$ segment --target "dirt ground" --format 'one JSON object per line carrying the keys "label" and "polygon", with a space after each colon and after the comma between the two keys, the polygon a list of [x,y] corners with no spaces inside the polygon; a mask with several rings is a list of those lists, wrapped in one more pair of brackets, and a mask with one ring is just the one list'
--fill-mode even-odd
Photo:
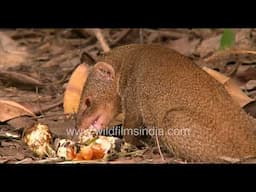
{"label": "dirt ground", "polygon": [[[24,143],[21,139],[23,130],[32,126],[35,121],[43,123],[48,125],[55,136],[60,136],[63,132],[64,127],[69,126],[65,122],[65,118],[63,114],[63,95],[71,74],[76,66],[83,61],[83,54],[86,54],[95,59],[105,51],[106,49],[133,43],[142,43],[146,44],[155,43],[159,43],[176,50],[194,60],[201,67],[206,66],[216,70],[232,78],[249,97],[255,98],[256,94],[255,90],[256,86],[256,54],[247,51],[256,49],[256,29],[232,29],[235,33],[235,42],[231,50],[240,50],[235,55],[228,51],[227,54],[221,57],[214,57],[214,54],[219,50],[221,38],[223,34],[223,29],[101,29],[100,35],[93,29],[17,29],[13,30],[9,29],[1,29],[0,34],[0,106],[3,105],[2,100],[14,101],[19,103],[37,113],[36,117],[21,116],[3,120],[0,113],[0,163],[92,163],[186,163],[163,151],[165,161],[160,158],[159,151],[156,146],[142,150],[138,150],[136,153],[115,159],[111,161],[99,161],[69,162],[58,159],[44,158],[40,158],[33,153]],[[253,101],[243,108],[254,116],[256,109]],[[101,41],[101,37],[105,37],[105,42]],[[239,65],[239,67],[234,73],[234,68]]]}

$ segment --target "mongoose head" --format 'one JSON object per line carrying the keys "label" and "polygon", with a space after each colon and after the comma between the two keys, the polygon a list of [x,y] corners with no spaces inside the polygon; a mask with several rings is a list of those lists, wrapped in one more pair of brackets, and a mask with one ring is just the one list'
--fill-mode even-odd
{"label": "mongoose head", "polygon": [[84,88],[83,93],[80,104],[78,115],[78,128],[82,129],[86,129],[92,126],[97,129],[101,129],[106,128],[114,117],[119,113],[120,109],[120,98],[117,91],[117,76],[115,72],[113,67],[107,63],[103,62],[97,62],[94,66],[90,68],[88,78],[86,84]]}

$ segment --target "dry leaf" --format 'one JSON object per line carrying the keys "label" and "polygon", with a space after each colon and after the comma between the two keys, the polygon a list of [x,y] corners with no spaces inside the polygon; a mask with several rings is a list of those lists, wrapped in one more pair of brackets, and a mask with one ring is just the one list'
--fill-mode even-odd
{"label": "dry leaf", "polygon": [[249,80],[246,84],[246,86],[245,86],[247,90],[252,90],[256,88],[256,80]]}
{"label": "dry leaf", "polygon": [[4,100],[0,100],[0,109],[1,107],[0,114],[0,121],[3,122],[12,119],[16,117],[23,116],[35,116],[35,114],[31,111],[23,106],[15,102],[11,101]]}
{"label": "dry leaf", "polygon": [[249,67],[245,70],[236,74],[236,77],[241,81],[246,82],[250,80],[256,80],[256,68],[252,67],[250,67],[246,66]]}
{"label": "dry leaf", "polygon": [[253,41],[251,36],[252,34],[252,29],[238,29],[234,30],[236,32],[235,39],[235,46],[238,47],[240,48],[238,49],[253,49],[255,45],[254,46],[254,41]]}
{"label": "dry leaf", "polygon": [[9,82],[18,83],[30,86],[36,86],[40,87],[43,86],[43,83],[36,79],[32,77],[28,76],[24,74],[11,71],[1,71],[0,73],[1,79],[5,80]]}
{"label": "dry leaf", "polygon": [[7,69],[5,68],[16,66],[24,62],[28,58],[28,54],[24,49],[24,48],[18,46],[16,42],[9,37],[9,36],[2,32],[0,32],[0,69]]}
{"label": "dry leaf", "polygon": [[24,129],[25,128],[29,128],[33,126],[35,124],[36,120],[32,119],[31,117],[25,116],[20,116],[22,117],[17,117],[9,120],[5,122],[9,125],[14,128],[14,130]]}
{"label": "dry leaf", "polygon": [[80,100],[84,85],[87,79],[88,73],[88,68],[86,64],[80,64],[75,70],[72,74],[68,83],[66,90],[64,94],[64,99],[63,103],[64,107],[64,113],[67,114],[71,113],[75,113],[78,111]]}
{"label": "dry leaf", "polygon": [[194,51],[196,47],[200,42],[200,40],[199,39],[195,39],[191,40],[190,41],[189,36],[185,37],[169,42],[171,43],[168,46],[173,49],[186,56],[190,56]]}
{"label": "dry leaf", "polygon": [[[223,72],[227,73],[228,63],[234,62],[235,63],[253,63],[256,59],[256,51],[247,50],[231,49],[227,49],[229,50],[221,51],[217,51],[212,55],[204,59],[203,60],[203,65],[207,64],[207,66],[213,68],[217,68],[222,72]],[[240,69],[240,68],[244,65],[240,65],[239,69],[238,67],[238,73]]]}
{"label": "dry leaf", "polygon": [[35,114],[42,114],[40,113],[45,112],[54,108],[62,104],[63,103],[62,99],[58,98],[55,100],[54,100],[49,104],[39,103],[29,102],[31,103],[25,102],[18,102],[26,108],[30,110]]}
{"label": "dry leaf", "polygon": [[203,71],[204,70],[210,75],[213,77],[222,84],[223,84],[225,88],[231,96],[235,102],[239,104],[241,108],[242,107],[243,107],[249,103],[255,100],[249,97],[244,93],[241,90],[237,85],[231,78],[227,77],[224,75],[216,71],[206,67],[203,67]]}
{"label": "dry leaf", "polygon": [[222,35],[216,35],[218,36],[211,37],[207,39],[204,39],[201,44],[197,47],[196,52],[198,52],[199,55],[203,58],[212,53],[216,51],[219,47],[221,36]]}
{"label": "dry leaf", "polygon": [[242,108],[247,112],[247,113],[256,118],[256,102],[251,102],[249,103]]}

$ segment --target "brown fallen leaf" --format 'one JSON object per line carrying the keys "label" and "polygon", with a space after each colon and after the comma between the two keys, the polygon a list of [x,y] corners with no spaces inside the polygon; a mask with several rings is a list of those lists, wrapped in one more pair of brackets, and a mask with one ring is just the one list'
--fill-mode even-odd
{"label": "brown fallen leaf", "polygon": [[216,36],[207,38],[202,41],[202,43],[198,46],[197,47],[196,52],[203,58],[204,58],[217,50],[219,47],[221,36],[222,35],[218,35]]}
{"label": "brown fallen leaf", "polygon": [[[27,103],[19,102],[20,106],[21,105],[28,110],[32,112],[36,115],[40,114],[58,106],[62,104],[62,101],[59,101],[59,99],[56,101],[51,102],[54,104],[45,105],[41,104],[41,105],[37,103]],[[13,118],[7,121],[6,123],[11,126],[16,130],[32,127],[35,124],[36,120],[30,117],[26,116],[19,116],[14,118]],[[63,132],[65,131],[64,129]]]}
{"label": "brown fallen leaf", "polygon": [[8,83],[12,82],[12,83],[16,84],[15,83],[31,86],[36,86],[40,87],[43,86],[43,83],[36,79],[28,76],[24,74],[11,71],[0,71],[0,79],[7,81],[8,81]]}
{"label": "brown fallen leaf", "polygon": [[66,52],[53,58],[47,62],[42,65],[41,67],[46,68],[47,68],[58,65],[63,66],[67,65],[68,64],[69,66],[71,62],[73,67],[74,66],[75,66],[80,63],[79,54],[77,51],[68,51],[70,52]]}
{"label": "brown fallen leaf", "polygon": [[6,123],[12,127],[13,128],[15,129],[13,130],[25,129],[33,126],[36,122],[37,121],[27,116],[18,116],[20,117],[13,118],[7,121]]}
{"label": "brown fallen leaf", "polygon": [[197,46],[200,42],[200,40],[195,38],[195,39],[192,40],[191,41],[189,36],[188,36],[181,38],[170,42],[170,44],[168,46],[173,49],[186,56],[188,56],[192,55],[192,54],[195,50]]}
{"label": "brown fallen leaf", "polygon": [[247,68],[245,71],[244,71],[236,74],[236,77],[240,80],[244,82],[246,82],[250,80],[256,80],[256,68],[252,67]]}
{"label": "brown fallen leaf", "polygon": [[80,102],[80,100],[84,85],[87,79],[88,73],[88,68],[86,64],[80,64],[75,70],[72,74],[69,81],[64,94],[64,99],[63,103],[64,111],[65,114],[76,113],[78,110]]}
{"label": "brown fallen leaf", "polygon": [[245,88],[247,90],[254,90],[256,87],[256,80],[250,80],[246,83]]}
{"label": "brown fallen leaf", "polygon": [[22,47],[18,46],[18,44],[5,33],[4,32],[0,32],[0,69],[6,69],[10,67],[13,67],[25,62],[29,55],[27,51]]}
{"label": "brown fallen leaf", "polygon": [[244,106],[243,108],[247,113],[256,118],[256,102],[254,101],[255,102],[251,102]]}
{"label": "brown fallen leaf", "polygon": [[3,122],[12,119],[16,117],[23,116],[31,116],[35,117],[35,115],[32,111],[17,103],[13,101],[4,100],[0,100],[0,106],[1,110],[0,111],[0,121]]}
{"label": "brown fallen leaf", "polygon": [[233,49],[226,49],[228,50],[220,51],[216,51],[215,53],[208,57],[204,59],[203,60],[203,64],[206,65],[211,68],[215,68],[219,69],[222,73],[229,73],[227,64],[230,63],[234,62],[235,63],[252,63],[256,61],[256,51],[247,50]]}
{"label": "brown fallen leaf", "polygon": [[237,103],[242,107],[243,107],[249,103],[256,100],[249,97],[244,93],[242,91],[232,79],[216,71],[206,67],[203,67],[203,71],[204,69],[207,73],[213,77],[222,84],[223,84],[225,88],[232,97],[236,103]]}
{"label": "brown fallen leaf", "polygon": [[37,114],[37,115],[52,109],[62,104],[64,102],[59,98],[57,98],[57,99],[51,102],[51,104],[46,104],[48,105],[41,103],[33,103],[23,102],[19,102],[20,104],[31,111],[35,114]]}

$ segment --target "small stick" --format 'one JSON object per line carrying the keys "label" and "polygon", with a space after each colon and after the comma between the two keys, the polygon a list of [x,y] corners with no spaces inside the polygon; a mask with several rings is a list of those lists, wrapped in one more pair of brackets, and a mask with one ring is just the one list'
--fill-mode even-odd
{"label": "small stick", "polygon": [[104,52],[109,52],[110,50],[109,46],[106,41],[102,33],[101,29],[93,29],[94,34],[99,42]]}
{"label": "small stick", "polygon": [[131,29],[127,29],[123,30],[123,31],[119,33],[118,37],[110,42],[110,45],[113,46],[115,45],[127,36],[131,31]]}
{"label": "small stick", "polygon": [[238,69],[242,63],[239,61],[238,61],[231,70],[232,71],[228,72],[227,76],[230,77],[234,77],[236,74],[238,70]]}
{"label": "small stick", "polygon": [[39,113],[43,115],[44,115],[43,111],[41,110],[42,108],[40,102],[40,98],[39,94],[38,87],[36,87],[36,93],[38,100],[37,98],[37,103],[39,107],[38,110]]}
{"label": "small stick", "polygon": [[162,161],[165,161],[164,157],[161,151],[161,149],[159,143],[158,137],[156,133],[156,141],[159,153],[161,157]]}

